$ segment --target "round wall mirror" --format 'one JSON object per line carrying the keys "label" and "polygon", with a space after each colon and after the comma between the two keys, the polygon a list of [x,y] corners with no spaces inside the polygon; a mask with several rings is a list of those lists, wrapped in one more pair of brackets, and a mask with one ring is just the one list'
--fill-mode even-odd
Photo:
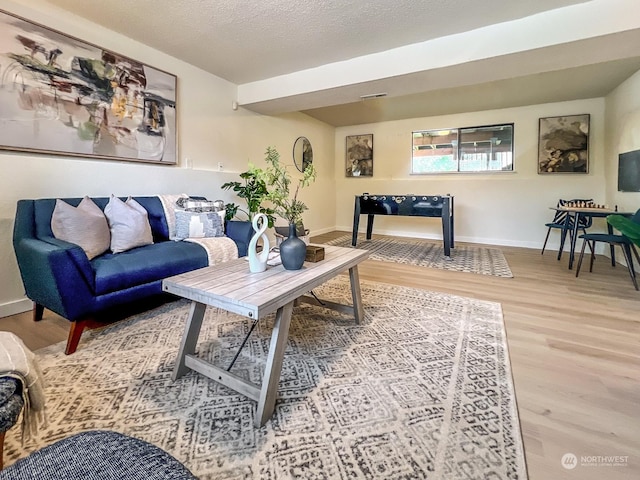
{"label": "round wall mirror", "polygon": [[293,155],[294,163],[297,169],[302,173],[313,161],[313,153],[311,144],[309,140],[305,137],[300,137],[295,140],[293,151]]}

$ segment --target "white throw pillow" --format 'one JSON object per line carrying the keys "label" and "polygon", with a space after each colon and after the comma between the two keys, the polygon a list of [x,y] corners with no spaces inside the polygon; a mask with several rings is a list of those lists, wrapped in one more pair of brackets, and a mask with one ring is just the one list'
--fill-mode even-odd
{"label": "white throw pillow", "polygon": [[85,252],[89,260],[107,251],[110,246],[110,232],[104,213],[89,197],[85,196],[76,208],[58,198],[51,219],[51,226],[54,237],[80,246]]}
{"label": "white throw pillow", "polygon": [[104,211],[111,233],[111,242],[110,246],[113,253],[119,253],[138,247],[154,243],[146,209],[136,201],[130,197],[124,202],[112,194],[111,198]]}
{"label": "white throw pillow", "polygon": [[223,221],[218,212],[200,212],[176,211],[176,240],[182,240],[188,238],[197,238],[220,237],[224,235]]}

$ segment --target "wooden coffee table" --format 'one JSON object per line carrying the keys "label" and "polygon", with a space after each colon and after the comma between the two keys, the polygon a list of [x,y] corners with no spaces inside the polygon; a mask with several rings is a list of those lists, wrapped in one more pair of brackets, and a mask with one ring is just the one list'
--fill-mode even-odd
{"label": "wooden coffee table", "polygon": [[[352,314],[358,324],[364,316],[359,283],[358,264],[370,256],[368,251],[324,245],[325,260],[315,263],[306,262],[302,269],[294,271],[285,270],[282,266],[270,267],[264,272],[251,274],[247,260],[243,258],[171,277],[163,280],[163,291],[192,300],[190,312],[172,376],[174,381],[191,369],[200,373],[258,402],[257,413],[254,423],[258,427],[264,425],[274,411],[279,381],[293,308],[296,300],[319,305],[318,299],[306,295],[313,289],[348,269],[349,273],[353,307],[323,300],[321,306]],[[256,385],[230,372],[233,363],[226,369],[214,365],[197,357],[195,351],[205,312],[207,306],[217,307],[253,319],[254,327],[261,318],[276,311],[276,315],[262,385]]]}

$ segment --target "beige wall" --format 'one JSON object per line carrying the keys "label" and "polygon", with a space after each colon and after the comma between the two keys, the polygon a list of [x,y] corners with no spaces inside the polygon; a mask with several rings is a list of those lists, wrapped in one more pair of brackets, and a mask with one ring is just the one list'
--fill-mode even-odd
{"label": "beige wall", "polygon": [[640,72],[637,72],[606,97],[606,126],[607,192],[608,202],[613,205],[618,205],[620,210],[635,211],[640,207],[640,192],[618,192],[617,186],[618,172],[618,154],[640,149]]}
{"label": "beige wall", "polygon": [[[456,238],[460,241],[539,248],[544,238],[543,224],[549,221],[553,213],[548,207],[556,204],[558,198],[591,198],[600,203],[605,203],[604,99],[596,99],[433,117],[429,117],[341,128],[337,128],[335,150],[337,202],[336,223],[340,229],[351,230],[354,196],[364,192],[395,194],[451,194],[455,196]],[[514,122],[515,172],[484,174],[465,174],[409,175],[411,152],[411,132],[415,130],[486,125]],[[568,174],[538,175],[537,168],[538,119],[542,117],[586,113],[591,114],[590,165],[588,174]],[[374,177],[345,177],[345,136],[369,133],[374,134]],[[400,217],[376,217],[374,232],[430,238],[441,238],[441,226],[438,220]],[[557,248],[557,235],[550,239],[550,248]],[[362,232],[366,224],[363,218],[359,227]]]}
{"label": "beige wall", "polygon": [[[11,243],[16,201],[21,198],[126,195],[186,192],[229,201],[233,199],[231,192],[222,192],[219,187],[225,182],[238,179],[238,173],[247,169],[248,160],[261,165],[267,145],[276,146],[283,160],[295,172],[291,156],[294,140],[301,135],[307,136],[313,145],[319,177],[316,183],[303,191],[302,197],[308,204],[310,211],[304,222],[316,233],[332,229],[335,223],[334,166],[333,157],[334,129],[303,114],[293,114],[276,117],[266,117],[241,109],[233,111],[231,106],[236,97],[237,86],[181,61],[103,28],[54,9],[41,0],[0,1],[0,8],[175,74],[178,78],[178,125],[180,165],[174,167],[128,162],[101,161],[0,151],[0,289],[0,317],[31,308],[25,298]],[[217,172],[218,162],[222,162],[224,172]],[[187,168],[186,158],[190,159],[191,168]]]}
{"label": "beige wall", "polygon": [[[640,207],[640,193],[617,193],[617,153],[640,147],[640,72],[605,98],[424,118],[340,128],[336,129],[298,113],[274,117],[261,116],[243,109],[233,111],[231,105],[237,94],[236,85],[160,52],[50,6],[43,0],[0,0],[0,8],[178,75],[178,117],[180,165],[175,167],[69,158],[54,156],[0,152],[0,317],[30,308],[29,302],[25,301],[11,242],[16,200],[23,198],[173,193],[185,192],[230,201],[233,197],[219,188],[222,183],[238,179],[237,173],[245,170],[249,161],[262,166],[266,146],[275,146],[296,176],[291,160],[292,145],[298,136],[307,136],[314,147],[314,162],[320,174],[316,183],[301,193],[310,208],[304,223],[316,234],[336,228],[351,231],[354,195],[364,193],[450,193],[456,196],[456,231],[458,240],[492,244],[540,248],[544,235],[543,225],[553,214],[548,208],[561,197],[589,197],[628,209]],[[497,123],[515,123],[515,173],[409,176],[412,130],[470,126]],[[536,168],[538,117],[591,113],[590,170],[588,175],[538,175]],[[374,178],[344,178],[345,135],[374,133]],[[415,218],[377,218],[375,232],[440,239],[440,226],[436,220]],[[550,248],[557,247],[557,235],[553,235]],[[218,162],[223,163],[223,172],[217,171]]]}

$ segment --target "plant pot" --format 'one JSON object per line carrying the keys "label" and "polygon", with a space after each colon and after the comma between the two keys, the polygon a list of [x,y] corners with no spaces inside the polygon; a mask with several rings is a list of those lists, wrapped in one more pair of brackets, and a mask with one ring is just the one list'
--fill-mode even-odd
{"label": "plant pot", "polygon": [[284,268],[288,270],[297,270],[301,268],[305,260],[306,252],[306,245],[304,241],[297,237],[296,228],[296,224],[289,224],[289,237],[280,244],[280,255]]}

